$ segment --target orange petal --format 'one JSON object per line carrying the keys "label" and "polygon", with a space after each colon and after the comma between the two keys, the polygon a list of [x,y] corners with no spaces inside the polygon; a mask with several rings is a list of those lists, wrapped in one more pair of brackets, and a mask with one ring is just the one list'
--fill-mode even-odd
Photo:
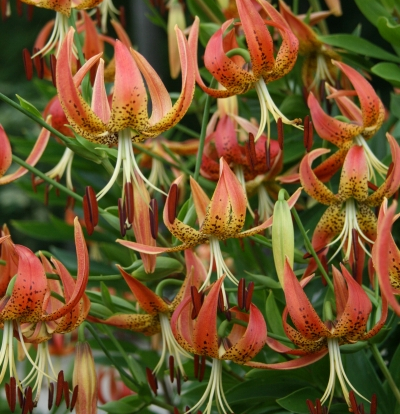
{"label": "orange petal", "polygon": [[95,81],[93,87],[91,106],[91,108],[96,115],[100,118],[102,122],[106,124],[110,119],[111,112],[107,95],[104,82],[104,60],[100,59],[96,73]]}
{"label": "orange petal", "polygon": [[24,3],[35,6],[36,7],[44,8],[53,10],[66,16],[69,17],[71,12],[71,0],[24,0]]}
{"label": "orange petal", "polygon": [[202,226],[206,215],[207,209],[211,202],[207,195],[198,183],[190,176],[190,183],[191,191],[196,212],[199,221],[199,225]]}
{"label": "orange petal", "polygon": [[10,143],[8,138],[5,132],[3,127],[0,125],[0,148],[2,148],[0,156],[0,177],[3,177],[5,173],[6,173],[12,162],[12,152]]}

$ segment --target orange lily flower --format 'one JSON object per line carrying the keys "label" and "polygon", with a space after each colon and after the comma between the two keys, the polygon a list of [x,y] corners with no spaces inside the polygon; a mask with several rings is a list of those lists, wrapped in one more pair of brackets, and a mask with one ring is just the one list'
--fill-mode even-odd
{"label": "orange lily flower", "polygon": [[[338,91],[332,87],[328,87],[332,94],[327,98],[334,98],[343,115],[350,120],[345,122],[330,116],[325,113],[312,93],[309,94],[308,101],[314,127],[320,137],[338,147],[338,151],[329,157],[315,169],[315,173],[320,180],[327,181],[336,173],[343,164],[347,153],[352,145],[361,145],[365,150],[367,156],[369,175],[370,179],[375,179],[375,170],[383,177],[387,172],[387,167],[379,161],[369,148],[367,142],[379,129],[383,122],[385,113],[383,105],[370,83],[357,71],[344,63],[333,61],[333,64],[345,74],[354,87],[354,91]],[[361,107],[356,106],[346,95],[357,95]]]}
{"label": "orange lily flower", "polygon": [[[368,195],[368,165],[366,153],[362,146],[354,145],[350,148],[345,159],[341,175],[338,194],[333,194],[317,177],[311,166],[314,159],[328,152],[326,149],[318,149],[311,152],[304,157],[300,165],[300,180],[305,191],[320,203],[329,206],[321,218],[313,234],[312,243],[315,250],[319,251],[324,250],[319,254],[326,255],[328,247],[341,239],[340,245],[333,257],[338,253],[344,245],[345,251],[345,261],[364,263],[365,251],[364,243],[373,244],[376,238],[376,229],[377,219],[371,208],[380,205],[385,197],[391,197],[397,190],[400,183],[400,148],[396,141],[391,135],[387,134],[392,154],[393,166],[384,183],[372,194]],[[310,274],[316,268],[313,258],[308,267],[306,274]],[[357,277],[361,281],[363,266],[358,266]],[[355,231],[357,236],[353,241]],[[359,258],[356,261],[354,255]]]}
{"label": "orange lily flower", "polygon": [[210,414],[214,395],[218,407],[222,407],[223,412],[233,412],[224,395],[222,380],[222,360],[229,360],[242,365],[250,365],[249,361],[259,353],[265,344],[267,333],[267,329],[263,315],[255,305],[250,303],[248,313],[242,311],[237,307],[232,307],[229,311],[235,319],[244,322],[247,326],[234,323],[230,334],[219,343],[217,324],[217,315],[219,298],[224,278],[222,277],[211,286],[195,318],[192,317],[193,306],[191,296],[184,299],[175,311],[171,320],[172,331],[179,344],[188,351],[197,355],[208,356],[212,358],[212,365],[210,377],[207,388],[199,402],[186,412],[195,412],[209,399],[204,413]]}
{"label": "orange lily flower", "polygon": [[[359,341],[365,341],[377,334],[386,321],[388,308],[387,301],[383,299],[380,320],[367,332],[367,322],[372,310],[371,302],[361,286],[354,279],[345,267],[341,264],[341,272],[333,266],[332,269],[335,293],[336,311],[336,318],[323,322],[318,315],[306,295],[303,289],[313,276],[308,277],[299,282],[286,259],[284,271],[284,292],[286,300],[286,306],[282,315],[283,325],[286,335],[299,349],[290,348],[271,338],[267,338],[267,344],[277,352],[300,356],[300,358],[274,364],[267,364],[256,362],[250,362],[246,365],[256,368],[278,369],[282,370],[300,368],[313,363],[329,353],[330,365],[330,373],[328,385],[321,399],[322,404],[333,397],[336,375],[340,382],[345,400],[349,407],[351,406],[349,395],[348,386],[363,398],[354,388],[347,378],[342,364],[339,346],[345,344],[353,344]],[[288,313],[295,328],[288,324],[287,319]]]}
{"label": "orange lily flower", "polygon": [[[106,187],[97,195],[98,200],[108,191],[115,181],[122,165],[124,173],[124,183],[131,183],[134,178],[134,169],[149,184],[137,166],[133,152],[131,141],[140,142],[148,138],[154,137],[171,128],[183,117],[190,105],[195,85],[195,79],[192,55],[188,48],[187,42],[181,31],[177,27],[176,31],[181,58],[182,76],[182,92],[176,103],[172,106],[171,99],[161,80],[142,55],[132,49],[129,52],[128,47],[116,40],[115,49],[116,75],[111,108],[107,97],[103,79],[104,75],[104,62],[98,55],[90,59],[73,77],[70,70],[70,65],[72,57],[73,29],[70,30],[61,48],[57,65],[57,87],[60,101],[69,122],[75,132],[93,142],[108,145],[118,144],[118,153],[115,171]],[[100,58],[94,84],[91,107],[85,102],[78,88],[84,76]],[[153,106],[151,118],[147,113],[147,93],[143,81],[142,74],[147,83]]]}
{"label": "orange lily flower", "polygon": [[171,331],[170,320],[172,314],[183,299],[191,297],[191,287],[194,286],[197,290],[204,281],[206,276],[205,270],[200,260],[192,250],[185,251],[185,259],[187,270],[186,277],[179,291],[172,302],[167,302],[135,278],[126,272],[118,265],[118,269],[132,292],[135,296],[139,305],[146,313],[144,314],[117,314],[110,317],[105,320],[96,319],[95,321],[123,329],[128,329],[136,332],[140,332],[147,336],[151,336],[157,333],[162,333],[162,354],[158,364],[153,371],[153,374],[157,374],[163,366],[165,356],[167,352],[172,356],[174,361],[178,366],[180,372],[185,379],[187,379],[182,363],[182,357],[190,358],[190,356],[176,341]]}
{"label": "orange lily flower", "polygon": [[[37,390],[35,401],[39,398],[42,381],[45,375],[53,381],[57,381],[57,376],[53,369],[49,372],[45,372],[46,367],[52,366],[48,362],[48,341],[54,333],[65,333],[70,332],[79,326],[84,320],[89,312],[90,302],[84,293],[86,286],[89,272],[88,263],[88,254],[82,231],[77,218],[74,223],[75,227],[75,240],[78,263],[78,273],[75,281],[60,261],[51,258],[52,265],[41,253],[40,259],[26,247],[12,244],[9,234],[4,236],[0,240],[5,255],[17,270],[16,275],[8,275],[9,282],[5,293],[1,299],[0,323],[3,327],[3,338],[0,351],[0,360],[2,367],[0,375],[0,382],[2,382],[9,366],[9,376],[15,378],[17,386],[21,389],[34,381],[33,391]],[[27,358],[32,366],[31,372],[23,379],[19,380],[14,361],[13,342],[14,335],[18,338]],[[37,345],[37,355],[35,361],[31,358],[25,343],[33,343]],[[56,274],[60,280],[46,280],[46,273]],[[58,296],[52,296],[50,292],[55,292]]]}
{"label": "orange lily flower", "polygon": [[[266,125],[268,125],[268,138],[270,134],[269,112],[276,119],[281,118],[283,123],[295,125],[300,128],[301,119],[290,120],[285,117],[274,103],[268,91],[266,84],[279,79],[291,71],[296,61],[298,49],[298,41],[289,26],[280,14],[271,4],[264,0],[257,0],[262,9],[270,19],[266,23],[250,0],[237,0],[236,3],[249,50],[251,62],[246,62],[244,58],[238,55],[229,57],[225,54],[238,47],[232,28],[224,38],[225,31],[233,24],[233,19],[227,21],[221,27],[210,39],[205,50],[204,60],[205,66],[218,82],[222,85],[225,89],[213,89],[206,86],[201,78],[200,73],[196,70],[196,80],[203,91],[216,98],[222,98],[244,93],[254,87],[258,95],[261,107],[261,117],[259,129],[255,137],[256,142],[263,132]],[[274,47],[272,38],[266,24],[277,28],[282,38],[282,43],[276,55],[274,55]],[[195,19],[189,38],[189,45],[197,52],[197,43],[199,28],[199,20]],[[250,63],[251,70],[247,70],[243,67]]]}
{"label": "orange lily flower", "polygon": [[[244,189],[222,157],[220,163],[220,178],[218,182],[211,201],[195,180],[191,178],[190,182],[193,199],[200,226],[199,231],[193,228],[179,220],[175,215],[178,185],[182,180],[182,176],[175,180],[172,185],[165,204],[163,216],[164,222],[169,230],[182,244],[168,248],[148,246],[133,242],[122,240],[117,240],[120,244],[137,251],[152,254],[179,251],[192,248],[200,243],[209,243],[211,250],[210,268],[202,288],[208,285],[211,276],[214,259],[216,264],[218,279],[225,273],[233,283],[238,284],[238,281],[226,265],[221,252],[219,241],[231,238],[243,238],[256,234],[272,225],[273,219],[272,217],[261,224],[248,230],[242,231],[245,221],[247,201]],[[300,194],[300,189],[291,198],[289,202],[292,207]]]}
{"label": "orange lily flower", "polygon": [[386,198],[380,209],[378,220],[376,241],[372,250],[372,258],[382,292],[397,315],[400,315],[400,306],[395,297],[400,295],[400,277],[399,273],[400,263],[400,251],[397,247],[391,233],[393,222],[399,217],[395,215],[397,204],[395,201],[388,209]]}

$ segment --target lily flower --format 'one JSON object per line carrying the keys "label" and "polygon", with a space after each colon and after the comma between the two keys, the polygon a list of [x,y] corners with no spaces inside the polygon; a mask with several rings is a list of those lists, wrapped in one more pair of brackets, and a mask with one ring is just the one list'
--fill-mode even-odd
{"label": "lily flower", "polygon": [[[274,364],[267,364],[256,362],[250,362],[246,365],[256,368],[262,368],[283,370],[303,367],[313,363],[320,359],[325,355],[329,353],[330,367],[330,373],[327,387],[320,401],[323,405],[328,399],[332,401],[335,385],[335,378],[339,380],[347,405],[351,407],[348,387],[363,398],[354,388],[345,374],[340,354],[340,345],[347,344],[353,344],[359,341],[365,341],[377,334],[386,321],[388,308],[387,301],[383,299],[380,319],[371,329],[367,330],[368,319],[372,311],[371,302],[361,286],[357,283],[345,267],[341,263],[341,272],[332,266],[337,318],[333,319],[333,315],[329,315],[327,321],[323,322],[320,318],[304,292],[303,288],[310,281],[311,277],[298,281],[288,261],[286,259],[284,273],[284,292],[286,300],[286,305],[282,317],[284,330],[287,336],[298,348],[292,349],[271,338],[267,338],[267,344],[277,352],[300,356],[300,358]],[[294,327],[288,324],[287,319],[289,314]]]}
{"label": "lily flower", "polygon": [[393,222],[399,217],[395,215],[397,204],[395,201],[388,209],[386,198],[381,207],[378,218],[377,233],[376,241],[372,250],[372,258],[375,270],[377,274],[382,293],[388,301],[397,315],[400,315],[400,306],[395,297],[400,295],[400,277],[399,273],[400,259],[400,251],[397,247],[391,233]]}
{"label": "lily flower", "polygon": [[[20,166],[17,170],[10,174],[6,175],[5,174],[11,165],[12,161],[12,152],[11,145],[3,127],[0,124],[0,146],[1,150],[0,157],[0,185],[5,185],[11,183],[24,175],[29,171],[25,168]],[[32,166],[35,166],[40,159],[47,145],[51,133],[46,128],[42,128],[41,132],[30,154],[25,161],[27,163]],[[51,126],[51,115],[45,121]]]}
{"label": "lily flower", "polygon": [[211,286],[197,314],[196,318],[192,318],[193,303],[191,297],[184,299],[175,311],[171,320],[172,332],[180,345],[189,352],[198,355],[212,357],[212,363],[211,372],[207,387],[201,399],[186,413],[195,412],[208,400],[204,414],[212,413],[212,404],[214,399],[223,412],[233,412],[225,398],[222,381],[222,360],[229,360],[242,365],[250,365],[249,361],[259,353],[265,344],[267,333],[267,329],[263,315],[254,304],[250,304],[248,313],[242,311],[236,306],[229,309],[232,317],[243,322],[246,326],[234,322],[230,334],[224,338],[219,338],[218,333],[217,320],[218,302],[224,278],[222,277]]}
{"label": "lily flower", "polygon": [[[312,245],[317,252],[322,250],[321,255],[326,255],[328,247],[336,243],[341,242],[333,258],[343,246],[345,250],[344,261],[364,263],[366,249],[364,243],[372,245],[376,238],[376,229],[377,219],[371,208],[379,206],[385,197],[390,197],[398,190],[400,182],[400,166],[398,162],[400,155],[400,148],[397,142],[391,135],[387,135],[392,154],[393,166],[384,183],[375,191],[369,195],[368,190],[368,167],[367,156],[362,146],[356,145],[351,146],[346,156],[341,175],[338,194],[335,194],[319,180],[311,166],[313,161],[318,157],[330,151],[325,149],[318,149],[311,152],[304,157],[300,165],[300,180],[305,191],[318,202],[329,206],[317,225],[312,238]],[[310,274],[316,268],[313,258],[308,267],[306,274]],[[357,278],[361,278],[362,266],[358,266]]]}
{"label": "lily flower", "polygon": [[[122,240],[117,240],[120,244],[137,251],[152,254],[156,254],[186,250],[203,243],[209,243],[211,255],[210,266],[206,280],[201,288],[208,286],[212,271],[214,260],[216,265],[218,278],[226,274],[229,279],[237,285],[238,281],[226,265],[222,255],[219,242],[231,238],[244,238],[258,233],[272,225],[273,219],[272,217],[261,224],[248,230],[242,231],[245,222],[247,199],[243,187],[222,157],[220,163],[220,178],[218,182],[211,201],[195,180],[191,178],[190,182],[194,203],[200,226],[199,231],[193,228],[179,220],[175,214],[178,186],[182,180],[183,176],[175,180],[170,189],[165,205],[163,215],[164,222],[169,230],[182,244],[168,248],[148,246],[133,242]],[[289,205],[293,206],[300,194],[300,189],[291,198]]]}
{"label": "lily flower", "polygon": [[[173,107],[168,93],[160,78],[142,55],[132,49],[129,51],[127,47],[117,40],[115,44],[115,61],[116,69],[114,89],[111,108],[106,93],[104,82],[104,63],[100,56],[93,57],[72,77],[70,66],[72,57],[73,29],[71,28],[61,48],[57,65],[57,86],[59,98],[67,118],[75,132],[92,142],[108,145],[118,145],[118,155],[114,173],[105,188],[97,196],[98,200],[108,191],[116,180],[121,166],[124,174],[124,184],[134,182],[134,170],[149,184],[137,166],[133,152],[131,142],[140,142],[148,138],[154,137],[171,128],[179,122],[189,108],[194,91],[195,81],[193,60],[184,35],[177,27],[176,30],[181,59],[182,75],[182,92]],[[91,107],[84,100],[79,90],[79,86],[83,78],[93,64],[100,59],[93,88],[93,95]],[[151,118],[147,113],[147,93],[143,81],[142,74],[147,83],[153,106]]]}
{"label": "lily flower", "polygon": [[[268,124],[268,138],[270,134],[270,127],[269,112],[277,122],[280,117],[283,123],[302,128],[300,119],[290,120],[284,116],[273,101],[268,91],[267,84],[284,76],[292,69],[296,61],[298,49],[298,41],[283,17],[271,4],[264,0],[257,0],[262,10],[270,19],[265,22],[250,0],[237,0],[237,6],[250,55],[250,62],[246,62],[242,56],[236,55],[228,58],[227,53],[231,50],[238,48],[233,29],[223,38],[224,33],[233,24],[233,19],[227,21],[221,27],[210,39],[205,50],[204,60],[205,66],[218,82],[222,85],[225,89],[213,89],[206,86],[201,78],[199,71],[196,68],[196,81],[203,91],[216,98],[222,98],[245,93],[251,88],[255,88],[261,105],[261,117],[259,129],[255,137],[256,142],[262,134]],[[274,47],[272,38],[266,24],[277,28],[282,38],[282,43],[276,55],[274,55]],[[189,43],[192,49],[197,52],[197,43],[199,28],[199,20],[195,19],[189,38]],[[250,71],[246,68],[250,64]]]}
{"label": "lily flower", "polygon": [[[145,311],[145,314],[116,314],[104,320],[96,319],[97,322],[117,327],[121,329],[128,329],[136,332],[140,332],[147,336],[151,336],[157,333],[161,333],[162,337],[162,350],[161,357],[157,365],[153,370],[153,374],[157,374],[162,369],[167,352],[173,357],[173,361],[177,364],[179,371],[185,380],[188,379],[183,367],[182,358],[191,358],[190,354],[183,349],[176,341],[172,333],[170,323],[170,318],[174,311],[184,298],[191,298],[191,287],[194,286],[197,290],[204,281],[206,275],[205,270],[199,258],[190,250],[185,251],[185,260],[187,268],[186,277],[179,291],[172,302],[166,301],[132,276],[125,271],[118,265],[118,269],[134,295],[141,309]],[[174,371],[172,367],[172,377]]]}
{"label": "lily flower", "polygon": [[[385,114],[383,105],[370,83],[356,70],[341,62],[333,61],[332,63],[344,73],[353,85],[354,91],[337,90],[330,86],[331,95],[326,98],[334,98],[341,112],[350,122],[345,122],[330,116],[323,111],[320,104],[313,94],[309,94],[308,101],[314,128],[320,137],[338,147],[337,151],[317,167],[314,172],[321,181],[327,181],[340,169],[351,146],[358,145],[363,147],[367,156],[369,180],[375,181],[375,169],[383,178],[386,174],[388,169],[371,151],[366,141],[372,137],[379,129],[383,122]],[[347,96],[357,95],[360,103],[360,108]]]}

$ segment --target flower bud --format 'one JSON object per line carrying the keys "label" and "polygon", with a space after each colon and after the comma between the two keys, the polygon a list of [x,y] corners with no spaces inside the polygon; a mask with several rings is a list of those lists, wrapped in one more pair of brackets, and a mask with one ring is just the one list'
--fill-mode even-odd
{"label": "flower bud", "polygon": [[277,274],[282,287],[283,287],[283,276],[285,260],[286,256],[291,267],[293,267],[294,257],[294,232],[290,208],[284,197],[284,190],[279,191],[278,201],[275,203],[273,216],[272,235],[272,244],[274,261]]}
{"label": "flower bud", "polygon": [[97,413],[97,380],[93,356],[88,342],[78,342],[76,348],[76,352],[73,376],[73,384],[74,388],[78,385],[78,394],[76,404],[76,414],[93,414]]}
{"label": "flower bud", "polygon": [[182,4],[177,0],[170,0],[168,6],[169,10],[167,31],[168,35],[168,46],[169,58],[170,74],[173,79],[177,78],[180,72],[180,61],[177,41],[175,33],[175,26],[177,25],[181,30],[185,29],[186,25],[184,13]]}

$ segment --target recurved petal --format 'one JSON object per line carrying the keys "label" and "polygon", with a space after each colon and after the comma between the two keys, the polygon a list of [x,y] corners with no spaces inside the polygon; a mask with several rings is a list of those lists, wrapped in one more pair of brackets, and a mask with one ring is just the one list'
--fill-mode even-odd
{"label": "recurved petal", "polygon": [[364,127],[363,135],[369,137],[379,129],[384,119],[384,108],[382,103],[371,84],[356,70],[342,62],[337,61],[333,61],[333,64],[337,66],[348,78],[353,85],[358,95],[361,107]]}
{"label": "recurved petal", "polygon": [[43,8],[50,9],[63,14],[68,17],[70,16],[71,10],[71,0],[24,0],[24,3],[38,7]]}
{"label": "recurved petal", "polygon": [[[371,302],[361,286],[356,282],[352,276],[342,264],[341,265],[342,275],[346,281],[348,289],[348,293],[347,302],[342,315],[334,327],[334,336],[340,338],[345,338],[351,340],[359,340],[365,333],[367,321],[372,309]],[[340,277],[337,269],[333,267],[333,271],[334,277]]]}
{"label": "recurved petal", "polygon": [[175,247],[167,248],[146,245],[121,239],[115,240],[122,245],[133,250],[144,253],[154,255],[171,252],[181,251],[191,247],[191,246],[185,243]]}
{"label": "recurved petal", "polygon": [[206,215],[207,209],[211,202],[207,195],[198,183],[190,176],[190,183],[191,191],[196,212],[199,221],[199,225],[202,226]]}
{"label": "recurved petal", "polygon": [[192,300],[190,296],[186,296],[178,306],[174,312],[171,318],[170,325],[171,323],[171,329],[176,340],[182,348],[194,354],[198,353],[197,352],[193,342],[193,326],[194,322],[191,317],[192,307]]}
{"label": "recurved petal", "polygon": [[286,259],[284,269],[284,285],[283,287],[286,300],[287,308],[294,325],[304,338],[315,341],[326,335],[328,331],[305,294],[303,289],[290,266],[288,261]]}
{"label": "recurved petal", "polygon": [[[23,167],[19,167],[17,170],[10,174],[2,176],[1,168],[9,167],[8,161],[11,163],[11,148],[6,135],[2,127],[0,125],[0,140],[1,150],[0,161],[2,165],[0,165],[0,185],[4,185],[14,181],[19,178],[26,174],[29,171]],[[50,131],[44,128],[42,128],[41,132],[30,154],[25,161],[27,163],[34,167],[41,157],[47,145],[48,141],[50,137]],[[46,117],[46,122],[51,126],[51,116]],[[4,154],[2,153],[4,148]]]}
{"label": "recurved petal", "polygon": [[231,117],[227,115],[223,115],[220,119],[217,125],[214,136],[215,144],[217,152],[219,158],[223,157],[228,163],[234,163],[241,164],[243,159],[242,154],[241,148],[238,143],[237,134],[235,129],[235,125]]}
{"label": "recurved petal", "polygon": [[151,315],[155,315],[161,312],[161,313],[168,312],[169,308],[166,302],[163,300],[150,289],[144,285],[134,277],[127,273],[121,266],[117,266],[121,274],[124,278],[129,287],[135,296],[141,308]]}
{"label": "recurved petal", "polygon": [[117,327],[121,329],[126,329],[131,330],[135,332],[140,332],[147,336],[150,336],[160,332],[161,330],[159,320],[157,316],[141,314],[142,315],[134,314],[116,314],[105,320],[90,318],[98,322]]}
{"label": "recurved petal", "polygon": [[[274,53],[274,48],[272,38],[262,18],[251,0],[237,0],[236,2],[240,18],[246,39],[251,58],[252,70],[255,78],[258,79],[264,72],[271,72],[274,68],[275,62]],[[265,11],[273,18],[269,13],[269,9]]]}
{"label": "recurved petal", "polygon": [[322,182],[326,182],[330,180],[336,172],[340,169],[343,164],[346,157],[348,151],[352,144],[349,143],[338,149],[338,150],[333,154],[323,161],[318,166],[313,169],[315,176]]}
{"label": "recurved petal", "polygon": [[339,202],[338,198],[317,178],[311,166],[313,161],[320,156],[329,152],[330,151],[326,149],[321,148],[312,151],[305,156],[304,157],[300,164],[299,173],[301,183],[305,191],[312,197],[322,204],[329,205],[335,204]]}
{"label": "recurved petal", "polygon": [[321,107],[318,101],[311,91],[308,97],[308,104],[311,114],[314,127],[319,136],[340,148],[344,146],[347,142],[352,142],[353,138],[362,133],[364,129],[363,126],[340,121],[326,114]]}
{"label": "recurved petal", "polygon": [[[2,298],[5,294],[9,283],[12,277],[17,273],[18,265],[18,255],[14,249],[14,245],[8,233],[2,237],[0,237],[0,241],[1,249],[0,259],[6,262],[0,268],[0,298]],[[6,226],[4,225],[3,229],[7,229],[8,230]],[[0,231],[0,235],[5,233]]]}
{"label": "recurved petal", "polygon": [[95,82],[94,80],[92,97],[91,108],[96,115],[101,119],[103,123],[107,124],[110,118],[111,112],[107,95],[104,82],[104,60],[101,58],[96,72]]}
{"label": "recurved petal", "polygon": [[72,49],[74,33],[74,29],[71,27],[60,49],[57,62],[56,70],[57,88],[59,99],[69,123],[76,132],[88,139],[97,142],[101,142],[100,136],[106,132],[106,125],[96,115],[89,106],[83,99],[76,86],[71,73],[70,63],[72,58]]}
{"label": "recurved petal", "polygon": [[364,148],[361,146],[353,145],[348,152],[344,162],[340,180],[338,195],[339,199],[342,201],[352,198],[360,202],[362,202],[366,200],[368,196],[368,166]]}
{"label": "recurved petal", "polygon": [[234,317],[247,323],[247,329],[238,324],[235,324],[229,336],[230,341],[234,344],[223,354],[222,359],[231,360],[242,365],[257,355],[265,345],[267,333],[267,329],[263,315],[255,305],[251,303],[250,308],[250,313],[248,314],[241,311],[236,306],[230,310],[234,313]]}

